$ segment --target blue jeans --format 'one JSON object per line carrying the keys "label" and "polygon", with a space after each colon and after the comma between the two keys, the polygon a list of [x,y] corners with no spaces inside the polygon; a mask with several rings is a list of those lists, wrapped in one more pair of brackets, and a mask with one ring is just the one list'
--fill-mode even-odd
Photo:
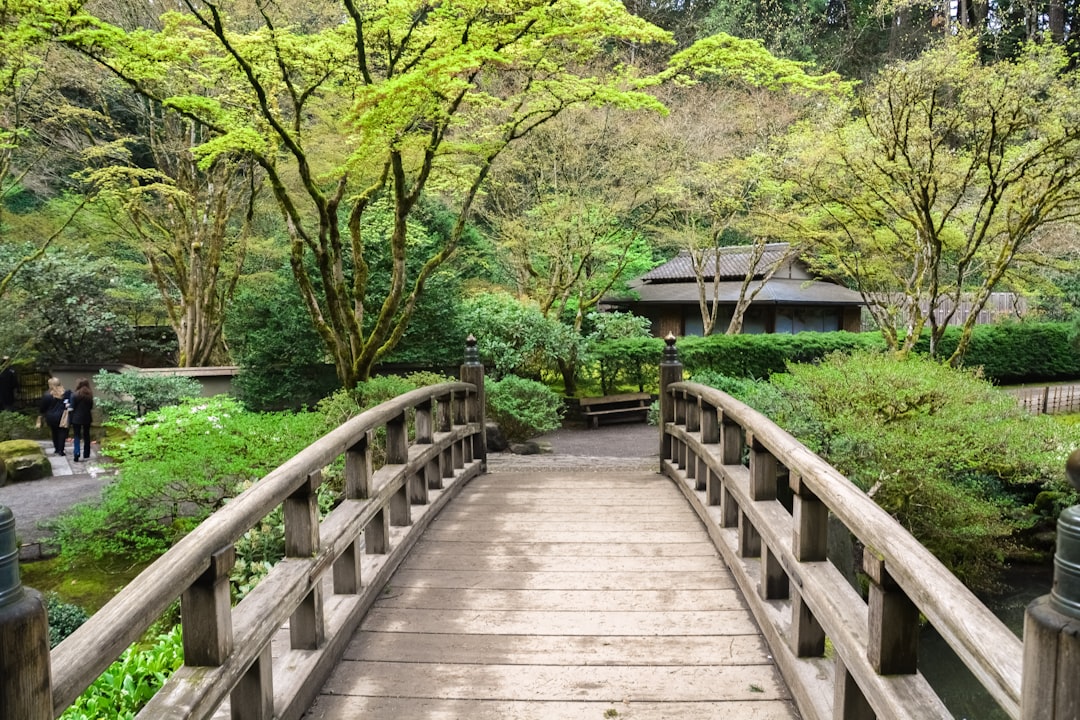
{"label": "blue jeans", "polygon": [[82,454],[81,457],[86,458],[90,458],[90,444],[91,446],[90,436],[91,424],[76,424],[71,426],[74,440],[73,457],[77,459],[80,457],[80,450]]}

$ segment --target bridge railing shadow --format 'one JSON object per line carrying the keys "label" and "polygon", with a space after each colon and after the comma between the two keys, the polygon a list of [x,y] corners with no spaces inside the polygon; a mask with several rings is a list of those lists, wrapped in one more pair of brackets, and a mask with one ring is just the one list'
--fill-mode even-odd
{"label": "bridge railing shadow", "polygon": [[[916,667],[920,616],[931,623],[1009,717],[1020,718],[1023,643],[919,542],[859,488],[765,416],[717,389],[683,381],[672,337],[661,371],[661,471],[677,483],[698,513],[738,581],[804,718],[908,718],[915,720],[953,717]],[[830,527],[838,522],[864,549],[862,571],[870,580],[867,600],[826,556]]]}
{"label": "bridge railing shadow", "polygon": [[[327,434],[242,493],[170,549],[52,652],[51,712],[57,717],[179,597],[181,606],[185,663],[138,715],[153,718],[209,718],[228,702],[232,719],[298,718],[303,714],[340,657],[360,620],[428,523],[468,480],[485,470],[483,367],[475,359],[475,342],[471,338],[460,381],[420,388],[364,412]],[[235,606],[230,603],[229,573],[235,557],[233,543],[278,507],[284,510],[286,557]],[[320,523],[315,496],[324,468],[344,456],[345,498]],[[371,454],[374,432],[385,427],[386,463],[373,471]],[[288,647],[278,652],[275,636],[288,623]]]}

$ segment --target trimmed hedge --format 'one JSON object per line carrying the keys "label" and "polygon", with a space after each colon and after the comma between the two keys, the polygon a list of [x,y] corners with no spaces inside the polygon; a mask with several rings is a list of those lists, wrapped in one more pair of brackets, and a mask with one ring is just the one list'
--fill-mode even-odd
{"label": "trimmed hedge", "polygon": [[[965,367],[981,367],[986,378],[1003,385],[1031,382],[1075,379],[1080,377],[1080,348],[1077,344],[1076,329],[1072,324],[1063,322],[1029,323],[1009,323],[975,326],[963,363]],[[950,356],[959,342],[959,328],[949,327],[940,343],[938,355],[945,358]],[[928,338],[924,337],[916,347],[917,352],[925,353],[929,351]]]}
{"label": "trimmed hedge", "polygon": [[[681,338],[677,345],[681,362],[689,376],[706,371],[733,377],[766,379],[775,373],[785,372],[787,362],[812,363],[834,352],[850,353],[860,350],[885,350],[884,340],[878,332],[852,333],[842,331],[823,333],[717,335]],[[1067,323],[1005,323],[975,326],[963,365],[970,368],[981,367],[986,378],[1001,385],[1080,378],[1080,357],[1075,328]],[[653,377],[665,344],[660,337],[632,341],[619,340],[596,343],[591,352],[592,360],[606,364],[607,375],[616,375],[620,380],[633,382],[643,364],[648,366]],[[939,346],[938,357],[948,358],[959,341],[959,328],[949,328]],[[926,336],[916,347],[916,352],[927,353],[930,341]]]}

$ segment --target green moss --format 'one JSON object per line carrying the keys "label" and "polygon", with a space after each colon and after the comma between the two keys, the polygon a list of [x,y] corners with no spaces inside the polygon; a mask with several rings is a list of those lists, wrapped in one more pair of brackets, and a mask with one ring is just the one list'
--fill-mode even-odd
{"label": "green moss", "polygon": [[7,467],[7,482],[16,482],[34,480],[50,476],[52,471],[50,462],[45,456],[40,446],[35,440],[18,439],[0,442],[0,458]]}
{"label": "green moss", "polygon": [[62,601],[80,606],[91,613],[95,612],[143,570],[146,566],[116,563],[112,565],[88,562],[76,564],[68,569],[59,559],[20,564],[20,572],[22,584],[44,593],[55,593]]}

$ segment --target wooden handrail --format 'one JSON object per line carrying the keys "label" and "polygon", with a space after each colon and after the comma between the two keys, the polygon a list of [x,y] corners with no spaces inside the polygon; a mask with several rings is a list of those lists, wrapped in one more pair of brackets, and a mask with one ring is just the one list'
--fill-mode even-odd
{"label": "wooden handrail", "polygon": [[[697,510],[735,573],[805,717],[932,718],[951,717],[914,665],[914,637],[921,612],[1011,718],[1019,718],[1023,643],[905,529],[854,484],[762,414],[717,389],[677,380],[666,385],[666,401],[674,404],[662,429],[667,455],[661,458],[662,471],[677,482]],[[865,548],[864,570],[871,578],[870,600],[866,602],[824,555],[826,513],[831,513]],[[791,512],[776,499],[778,490],[791,492]],[[836,652],[833,663],[824,658],[826,636]],[[739,462],[744,452],[749,452],[749,468]]]}
{"label": "wooden handrail", "polygon": [[[177,599],[212,575],[224,575],[226,606],[223,627],[228,636],[224,647],[201,655],[225,655],[215,667],[184,667],[174,675],[139,717],[208,718],[230,693],[246,701],[232,717],[298,717],[306,707],[305,697],[316,693],[355,626],[383,583],[432,517],[467,480],[483,471],[483,408],[476,382],[448,382],[411,391],[360,414],[331,431],[234,498],[166,552],[54,650],[51,655],[54,716],[58,716]],[[212,561],[266,516],[287,502],[296,503],[286,520],[303,526],[308,499],[321,471],[343,454],[346,458],[346,499],[323,520],[314,534],[292,541],[293,550],[312,543],[312,555],[285,558],[235,608],[227,608],[227,570],[212,570]],[[294,676],[275,690],[269,667],[270,640],[305,602],[320,604],[307,610],[307,616],[327,625],[305,635],[305,643],[324,639],[319,653],[303,660],[311,674],[298,683]],[[391,548],[388,517],[402,501],[408,525],[410,503],[419,495],[428,500],[427,489],[433,495],[407,534],[396,533]],[[371,474],[369,453],[372,431],[385,426],[392,441],[386,466]],[[419,438],[410,447],[400,422],[411,409],[421,414]],[[323,608],[317,589],[332,582],[334,591],[347,595],[330,609]],[[360,535],[378,524],[385,543],[366,537],[371,557],[361,558]],[[431,415],[433,402],[442,410],[437,430]],[[410,492],[410,484],[425,482],[425,493]],[[463,371],[482,382],[482,366],[467,373]],[[358,573],[369,572],[360,588]]]}

